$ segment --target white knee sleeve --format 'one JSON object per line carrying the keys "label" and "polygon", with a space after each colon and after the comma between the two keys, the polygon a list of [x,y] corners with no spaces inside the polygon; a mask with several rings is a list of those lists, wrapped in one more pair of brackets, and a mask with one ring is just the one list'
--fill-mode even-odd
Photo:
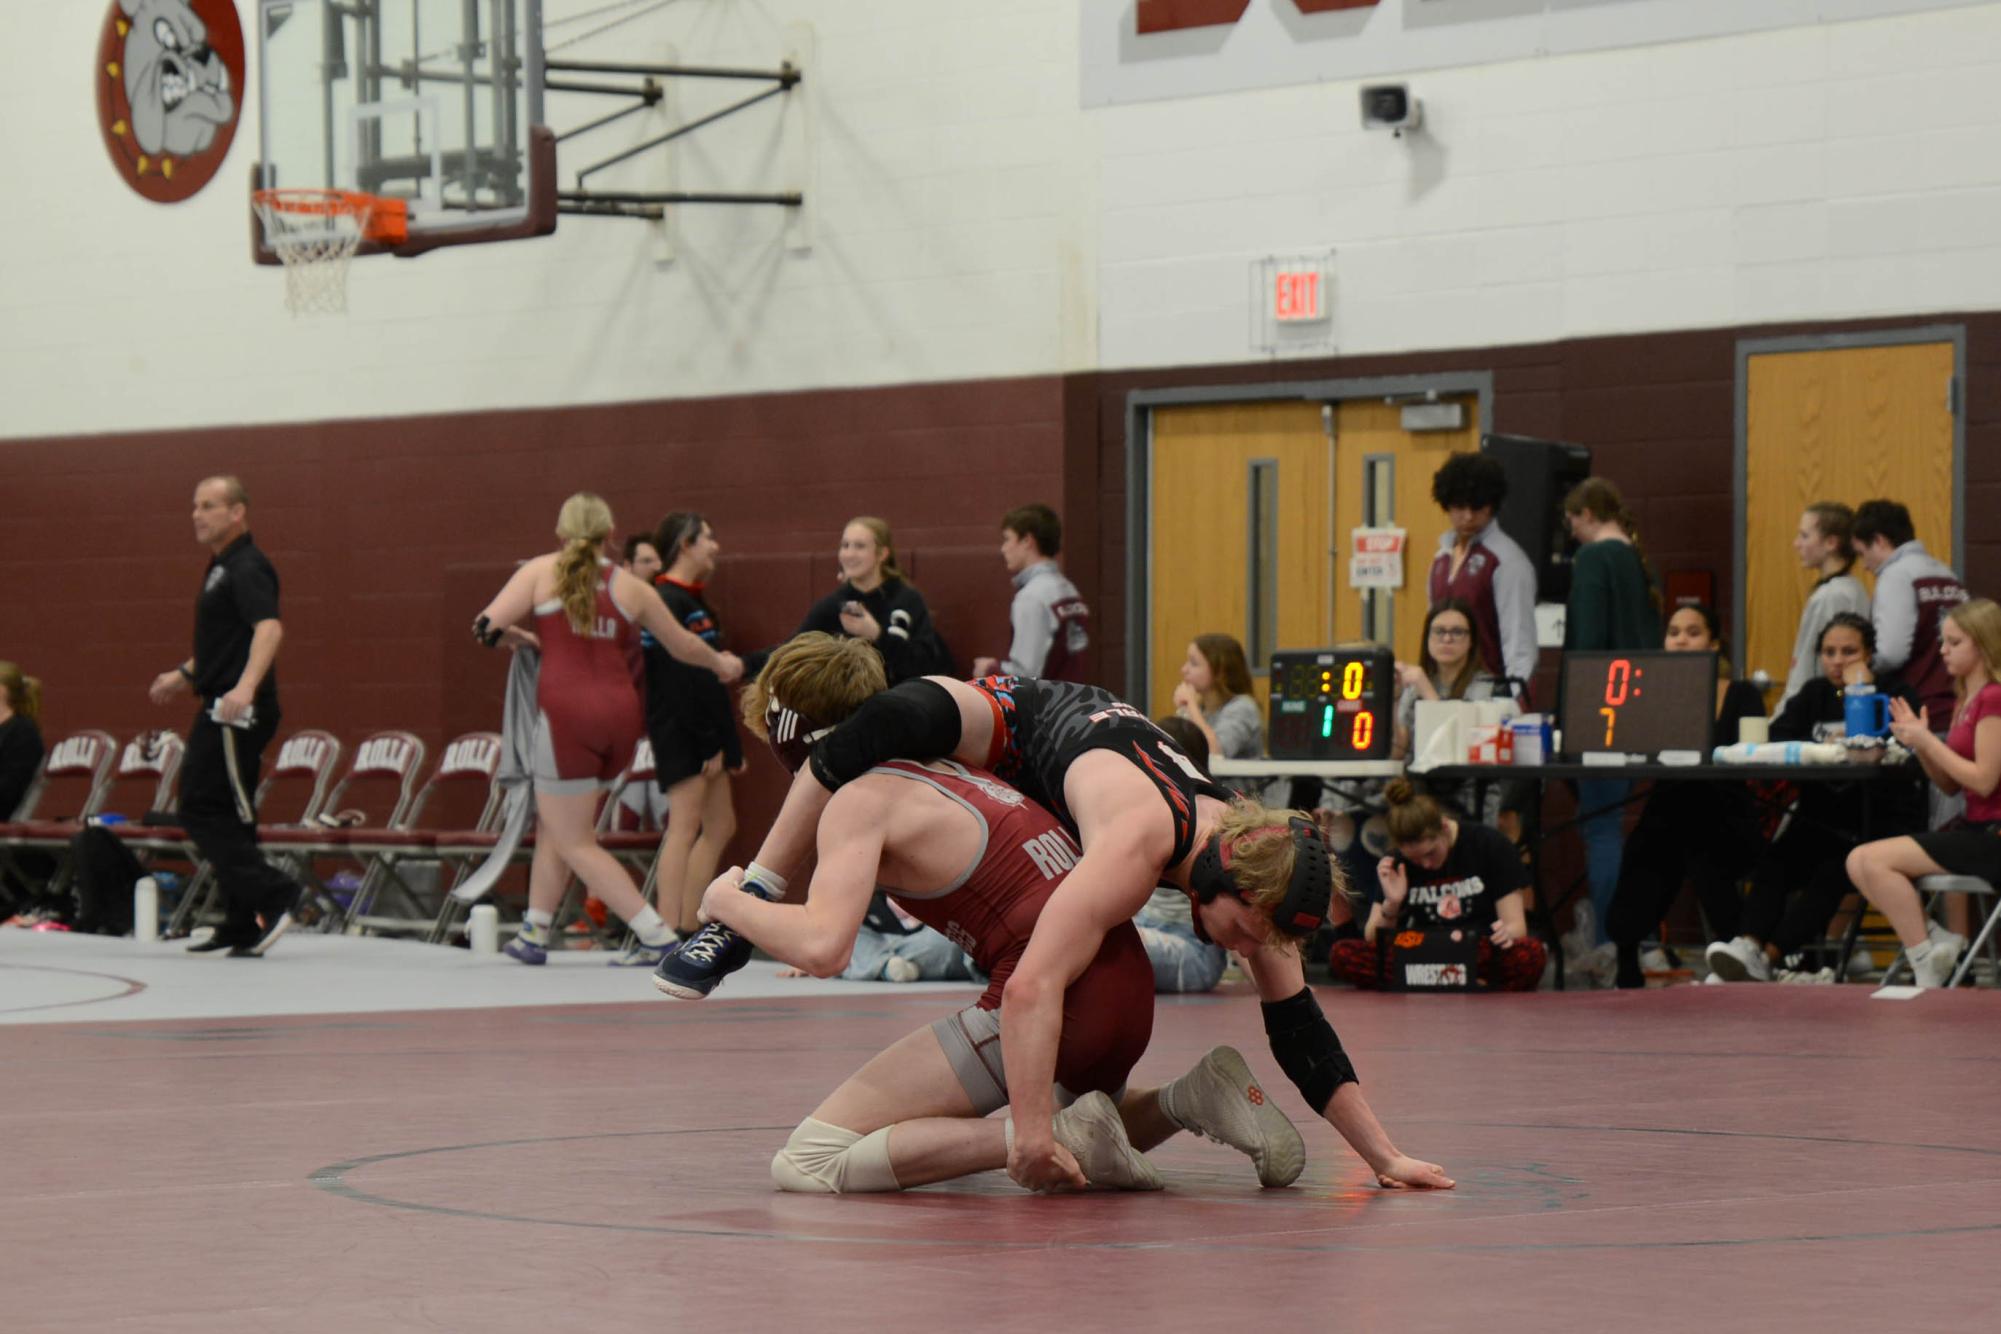
{"label": "white knee sleeve", "polygon": [[891,1166],[888,1149],[889,1127],[864,1135],[809,1118],[803,1121],[772,1160],[772,1179],[777,1190],[801,1193],[863,1193],[901,1190]]}

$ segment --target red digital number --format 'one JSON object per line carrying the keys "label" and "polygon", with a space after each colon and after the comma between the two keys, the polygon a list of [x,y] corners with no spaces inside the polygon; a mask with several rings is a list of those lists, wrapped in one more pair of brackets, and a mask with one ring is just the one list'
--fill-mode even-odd
{"label": "red digital number", "polygon": [[1358,751],[1366,751],[1372,743],[1374,726],[1374,718],[1372,712],[1364,711],[1356,714],[1351,731],[1351,749]]}
{"label": "red digital number", "polygon": [[1605,703],[1615,708],[1624,704],[1627,700],[1632,677],[1632,665],[1629,659],[1620,658],[1612,661],[1608,666],[1605,693]]}

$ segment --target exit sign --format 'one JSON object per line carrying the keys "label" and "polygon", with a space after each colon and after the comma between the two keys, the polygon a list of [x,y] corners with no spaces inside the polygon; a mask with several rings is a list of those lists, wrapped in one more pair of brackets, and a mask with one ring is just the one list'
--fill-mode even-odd
{"label": "exit sign", "polygon": [[1322,321],[1329,316],[1325,300],[1324,275],[1319,266],[1309,268],[1278,268],[1273,272],[1270,295],[1272,320],[1279,324],[1296,324]]}

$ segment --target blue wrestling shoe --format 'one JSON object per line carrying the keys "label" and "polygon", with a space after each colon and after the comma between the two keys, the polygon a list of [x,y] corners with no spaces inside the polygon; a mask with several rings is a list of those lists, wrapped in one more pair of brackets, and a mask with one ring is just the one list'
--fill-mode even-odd
{"label": "blue wrestling shoe", "polygon": [[752,958],[753,946],[749,940],[721,924],[712,922],[703,926],[664,956],[655,971],[654,984],[659,991],[673,998],[693,1000],[703,999],[728,975],[742,968]]}

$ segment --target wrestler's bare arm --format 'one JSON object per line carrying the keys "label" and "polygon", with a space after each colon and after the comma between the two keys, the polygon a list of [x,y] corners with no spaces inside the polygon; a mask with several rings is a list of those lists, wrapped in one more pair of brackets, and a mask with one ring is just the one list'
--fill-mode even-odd
{"label": "wrestler's bare arm", "polygon": [[536,603],[536,585],[539,578],[553,565],[554,557],[549,554],[527,561],[518,568],[496,596],[481,613],[493,628],[500,629],[513,625],[528,616]]}
{"label": "wrestler's bare arm", "polygon": [[[1107,932],[1133,916],[1151,893],[1173,851],[1173,824],[1154,787],[1117,756],[1100,752],[1125,773],[1108,772],[1099,795],[1114,798],[1083,824],[1084,855],[1043,909],[1028,947],[1006,985],[1001,1009],[1002,1039],[1015,1132],[1015,1157],[1009,1169],[1017,1181],[1033,1190],[1063,1184],[1053,1133],[1055,1065],[1061,1038],[1063,994],[1095,957]],[[1119,777],[1130,778],[1140,797],[1121,802],[1116,791]]]}
{"label": "wrestler's bare arm", "polygon": [[[1454,1184],[1439,1165],[1405,1156],[1395,1146],[1370,1107],[1357,1082],[1341,1083],[1324,1112],[1324,1118],[1371,1168],[1384,1188],[1451,1188]],[[1278,1002],[1297,995],[1306,983],[1298,954],[1266,945],[1246,960],[1261,1002]]]}
{"label": "wrestler's bare arm", "polygon": [[735,867],[712,883],[701,905],[706,916],[736,930],[777,959],[819,977],[837,976],[846,966],[877,881],[888,818],[882,791],[857,783],[834,797],[818,827],[819,858],[804,904],[774,903],[740,891],[742,871]]}
{"label": "wrestler's bare arm", "polygon": [[[831,795],[807,765],[796,774],[779,814],[754,857],[756,863],[788,878],[802,868]],[[926,677],[947,689],[960,709],[961,740],[951,757],[969,765],[987,766],[993,734],[992,706],[987,697],[963,682],[948,677]],[[940,756],[902,756],[893,758],[929,760]]]}
{"label": "wrestler's bare arm", "polygon": [[712,671],[726,683],[734,682],[742,673],[741,661],[732,654],[720,653],[683,625],[667,608],[664,600],[641,580],[620,568],[614,572],[614,599],[621,608],[633,608],[633,617],[676,659]]}

